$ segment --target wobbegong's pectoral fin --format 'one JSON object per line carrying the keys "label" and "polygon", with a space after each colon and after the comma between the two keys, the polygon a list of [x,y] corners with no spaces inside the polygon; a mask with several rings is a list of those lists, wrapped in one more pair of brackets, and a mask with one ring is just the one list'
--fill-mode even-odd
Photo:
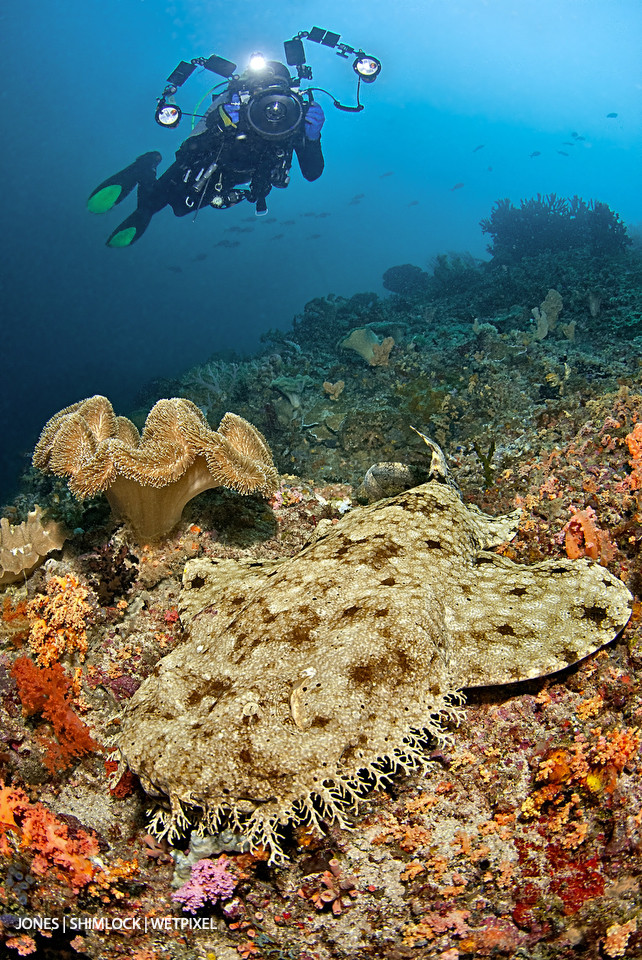
{"label": "wobbegong's pectoral fin", "polygon": [[612,640],[625,626],[631,614],[632,596],[624,584],[598,564],[588,560],[553,560],[531,565],[520,565],[498,555],[482,552],[471,568],[469,578],[461,582],[450,606],[452,646],[450,661],[453,679],[462,687],[510,683],[556,672],[594,652]]}

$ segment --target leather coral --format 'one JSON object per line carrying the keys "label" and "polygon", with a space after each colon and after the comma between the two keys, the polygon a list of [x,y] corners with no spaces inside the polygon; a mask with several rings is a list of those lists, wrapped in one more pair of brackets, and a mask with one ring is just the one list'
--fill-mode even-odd
{"label": "leather coral", "polygon": [[7,518],[0,519],[0,586],[26,578],[41,563],[49,552],[61,549],[68,535],[61,523],[45,520],[39,506],[35,505],[34,510],[29,513],[26,522],[13,526]]}
{"label": "leather coral", "polygon": [[211,429],[199,408],[189,400],[178,398],[160,400],[151,409],[141,435],[128,417],[116,416],[109,400],[99,395],[76,403],[56,414],[45,426],[34,451],[33,463],[36,468],[69,478],[68,487],[79,500],[104,492],[113,510],[118,516],[129,520],[137,534],[144,539],[154,539],[168,532],[179,520],[186,503],[204,490],[223,485],[245,494],[257,492],[268,496],[275,491],[278,477],[268,445],[260,432],[240,416],[226,412],[217,431]]}

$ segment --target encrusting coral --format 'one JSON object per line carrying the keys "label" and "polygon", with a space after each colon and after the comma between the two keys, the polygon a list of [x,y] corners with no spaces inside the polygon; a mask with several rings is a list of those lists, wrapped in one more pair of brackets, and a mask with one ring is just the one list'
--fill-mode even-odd
{"label": "encrusting coral", "polygon": [[22,524],[12,525],[6,517],[0,518],[0,585],[14,582],[30,575],[49,552],[61,549],[68,535],[62,524],[52,521],[44,521],[42,509],[37,504]]}
{"label": "encrusting coral", "polygon": [[222,485],[245,494],[256,492],[269,496],[277,487],[277,475],[268,445],[260,432],[244,419],[226,412],[217,431],[212,431],[199,408],[189,400],[178,398],[159,400],[151,410],[141,435],[129,419],[116,415],[106,397],[96,396],[78,402],[56,414],[45,426],[34,451],[33,464],[38,469],[69,477],[69,489],[79,500],[104,492],[113,510],[118,516],[128,519],[139,537],[152,540],[168,532],[179,520],[186,503],[204,490]]}
{"label": "encrusting coral", "polygon": [[46,595],[38,594],[27,605],[26,611],[30,623],[29,644],[40,666],[48,666],[57,661],[65,651],[79,650],[80,659],[84,660],[87,649],[87,636],[86,631],[88,618],[91,612],[91,606],[87,601],[88,591],[71,573],[61,577],[53,576],[48,579],[46,587]]}
{"label": "encrusting coral", "polygon": [[345,811],[355,807],[365,787],[381,783],[391,770],[416,770],[426,763],[425,745],[432,735],[443,740],[442,719],[458,717],[457,692],[465,687],[512,682],[552,673],[588,655],[610,641],[629,619],[632,598],[624,583],[590,560],[552,560],[525,567],[487,550],[515,535],[518,515],[493,518],[463,503],[458,492],[433,465],[430,474],[437,479],[318,526],[314,538],[298,555],[279,561],[193,560],[186,565],[179,608],[190,638],[165,658],[127,703],[118,740],[122,756],[154,798],[169,797],[171,808],[159,808],[151,829],[173,840],[198,819],[200,830],[217,831],[226,822],[246,833],[253,847],[269,848],[272,861],[282,860],[278,827],[290,820],[317,825],[320,819],[343,821]]}

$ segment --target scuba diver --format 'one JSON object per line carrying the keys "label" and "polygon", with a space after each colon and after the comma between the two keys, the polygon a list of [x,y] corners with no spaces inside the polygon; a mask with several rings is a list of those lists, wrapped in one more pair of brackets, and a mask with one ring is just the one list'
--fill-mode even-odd
{"label": "scuba diver", "polygon": [[[265,61],[256,54],[250,66],[238,80],[229,83],[226,91],[215,99],[193,132],[181,145],[171,166],[157,180],[156,169],[162,158],[157,151],[145,153],[123,170],[103,181],[89,196],[88,210],[100,214],[121,203],[137,185],[137,208],[113,231],[106,243],[111,247],[128,247],[142,236],[154,215],[169,204],[177,217],[196,212],[202,207],[227,208],[245,199],[256,205],[257,216],[267,211],[266,196],[273,187],[287,187],[294,152],[305,180],[314,181],[321,176],[324,166],[320,137],[325,118],[321,105],[312,99],[306,104],[291,88],[296,84],[285,65],[277,61]],[[173,104],[163,103],[166,118],[173,119],[177,109]]]}
{"label": "scuba diver", "polygon": [[[107,246],[118,248],[130,246],[142,236],[154,215],[168,204],[176,216],[195,215],[206,205],[223,210],[244,200],[254,204],[257,216],[267,213],[266,197],[273,187],[286,188],[295,153],[304,179],[312,182],[320,177],[325,166],[320,139],[325,118],[321,105],[312,98],[315,90],[330,96],[336,109],[356,113],[364,109],[359,98],[361,83],[371,84],[382,70],[379,59],[340,41],[340,34],[313,26],[310,31],[303,31],[283,43],[286,63],[297,70],[294,78],[285,64],[254,53],[246,70],[237,76],[235,63],[215,55],[180,62],[168,78],[162,96],[157,99],[155,121],[167,129],[176,128],[183,114],[173,97],[198,66],[225,79],[210,92],[213,101],[204,115],[191,114],[200,121],[179,148],[172,164],[157,180],[156,171],[162,157],[157,151],[145,153],[123,170],[103,181],[91,194],[86,205],[92,213],[105,213],[120,203],[137,187],[137,208],[108,237]],[[303,39],[331,48],[344,60],[354,54],[353,69],[357,77],[356,105],[345,105],[323,88],[307,86],[302,92],[300,82],[312,80],[312,71],[306,61]]]}

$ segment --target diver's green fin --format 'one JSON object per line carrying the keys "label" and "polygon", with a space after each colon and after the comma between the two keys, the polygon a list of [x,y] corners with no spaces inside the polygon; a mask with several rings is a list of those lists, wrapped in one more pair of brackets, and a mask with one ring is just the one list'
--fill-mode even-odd
{"label": "diver's green fin", "polygon": [[151,151],[139,157],[130,165],[104,181],[93,191],[87,202],[88,210],[93,213],[105,213],[121,202],[141,182],[147,185],[154,181],[156,168],[162,159],[161,154],[156,151]]}
{"label": "diver's green fin", "polygon": [[98,189],[88,198],[87,207],[90,212],[95,213],[101,213],[106,212],[112,208],[117,202],[122,192],[122,186],[118,184],[112,184]]}
{"label": "diver's green fin", "polygon": [[151,220],[153,214],[138,209],[124,220],[120,225],[110,236],[106,242],[106,245],[113,248],[120,248],[130,246],[140,238],[145,231]]}

